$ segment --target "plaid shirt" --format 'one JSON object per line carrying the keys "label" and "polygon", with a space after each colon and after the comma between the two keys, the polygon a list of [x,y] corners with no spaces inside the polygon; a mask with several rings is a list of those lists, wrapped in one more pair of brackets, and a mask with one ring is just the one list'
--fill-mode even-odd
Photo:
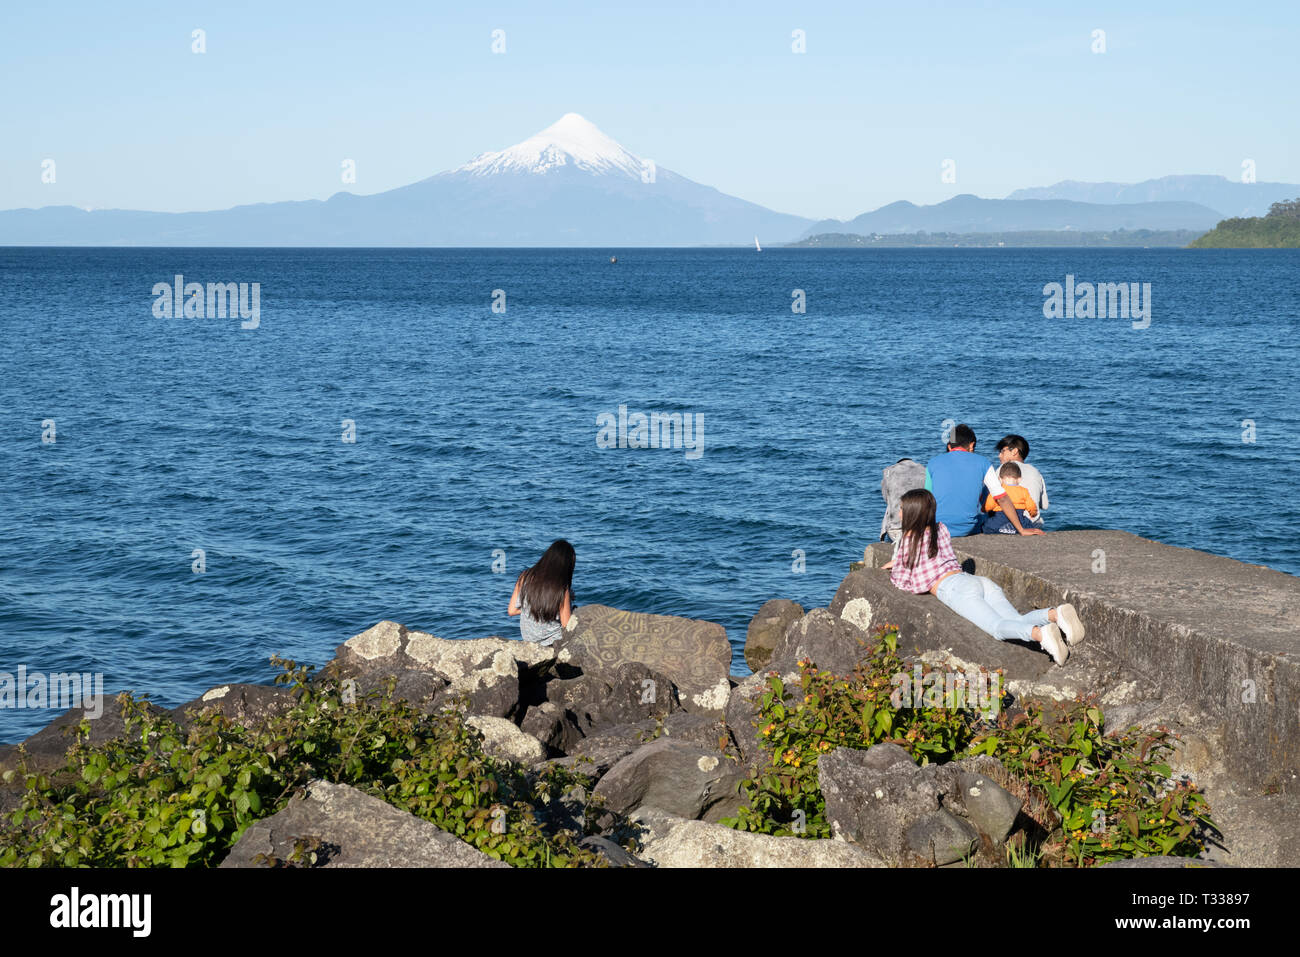
{"label": "plaid shirt", "polygon": [[949,572],[961,570],[952,548],[949,531],[943,523],[938,523],[938,550],[934,558],[929,557],[929,528],[923,532],[920,553],[913,568],[905,568],[909,550],[906,536],[901,537],[895,548],[890,578],[892,584],[902,590],[918,594],[928,592],[937,579]]}

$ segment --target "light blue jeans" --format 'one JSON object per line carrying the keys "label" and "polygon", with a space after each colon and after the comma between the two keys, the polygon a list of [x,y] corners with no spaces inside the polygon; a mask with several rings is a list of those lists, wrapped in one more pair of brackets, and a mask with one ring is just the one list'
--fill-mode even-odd
{"label": "light blue jeans", "polygon": [[1032,628],[1050,623],[1049,610],[1039,609],[1021,615],[1009,601],[996,583],[986,577],[959,573],[942,580],[937,588],[936,596],[942,603],[998,640],[1016,639],[1033,642]]}

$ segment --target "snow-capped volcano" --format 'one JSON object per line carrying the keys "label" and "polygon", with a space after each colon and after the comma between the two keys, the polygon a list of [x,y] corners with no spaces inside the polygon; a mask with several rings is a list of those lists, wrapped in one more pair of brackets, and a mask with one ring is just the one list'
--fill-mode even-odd
{"label": "snow-capped volcano", "polygon": [[773,211],[726,194],[639,158],[577,113],[566,113],[553,125],[507,149],[482,154],[462,166],[395,189],[369,195],[340,192],[325,201],[266,203],[213,212],[169,214],[110,210],[88,213],[68,207],[0,212],[0,244],[359,246],[621,246],[748,245],[756,235],[771,244],[796,239],[813,221]]}
{"label": "snow-capped volcano", "polygon": [[642,171],[649,166],[578,113],[569,112],[549,127],[515,145],[500,151],[483,153],[452,172],[485,175],[501,173],[543,173],[569,164],[584,171],[600,174],[625,174],[641,179]]}

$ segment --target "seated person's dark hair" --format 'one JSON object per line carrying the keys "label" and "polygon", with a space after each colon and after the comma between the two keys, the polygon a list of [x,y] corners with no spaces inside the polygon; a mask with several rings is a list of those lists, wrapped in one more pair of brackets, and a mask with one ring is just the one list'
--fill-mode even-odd
{"label": "seated person's dark hair", "polygon": [[1013,434],[1008,434],[999,441],[996,447],[996,451],[1000,452],[1005,448],[1013,448],[1019,452],[1021,460],[1027,460],[1029,453],[1029,444],[1025,438],[1021,436]]}
{"label": "seated person's dark hair", "polygon": [[1010,461],[1002,464],[999,470],[999,477],[1009,477],[1019,479],[1022,475],[1019,465],[1013,461]]}
{"label": "seated person's dark hair", "polygon": [[976,443],[976,436],[973,430],[967,424],[958,424],[953,430],[949,443],[949,448],[972,446]]}

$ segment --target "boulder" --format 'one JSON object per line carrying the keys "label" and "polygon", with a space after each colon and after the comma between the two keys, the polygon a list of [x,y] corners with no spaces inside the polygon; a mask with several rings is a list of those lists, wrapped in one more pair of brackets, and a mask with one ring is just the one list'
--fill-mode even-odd
{"label": "boulder", "polygon": [[282,686],[235,683],[214,687],[195,699],[171,710],[172,717],[183,726],[188,726],[190,714],[202,714],[219,713],[235,724],[250,727],[286,712],[294,706],[295,698],[290,688]]}
{"label": "boulder", "polygon": [[579,846],[585,849],[593,851],[603,856],[611,867],[647,868],[651,866],[634,856],[621,846],[608,838],[596,836],[589,836],[579,841]]}
{"label": "boulder", "polygon": [[904,836],[907,850],[914,858],[939,866],[956,863],[972,855],[979,841],[979,834],[972,825],[945,808],[940,809],[915,820],[908,825]]}
{"label": "boulder", "polygon": [[397,623],[386,620],[348,640],[336,650],[335,656],[319,676],[354,681],[358,695],[383,688],[390,677],[396,680],[395,694],[430,714],[448,704],[464,701],[466,713],[515,719],[522,712],[521,697],[529,697],[520,687],[540,684],[555,665],[555,651],[530,642],[510,641],[496,637],[468,640],[449,640],[409,629]]}
{"label": "boulder", "polygon": [[732,804],[741,775],[737,765],[720,753],[705,751],[686,743],[660,737],[623,758],[602,777],[594,792],[603,802],[603,808],[616,814],[623,814],[648,803],[678,817],[701,818],[710,808],[721,802]]}
{"label": "boulder", "polygon": [[749,623],[744,651],[745,662],[753,672],[760,672],[766,668],[774,650],[791,624],[803,617],[804,611],[801,605],[787,599],[772,599],[762,605]]}
{"label": "boulder", "polygon": [[586,605],[572,615],[563,637],[557,644],[557,661],[580,668],[584,674],[596,674],[612,685],[617,680],[619,665],[638,662],[666,676],[680,691],[682,707],[688,711],[722,715],[725,711],[730,685],[731,649],[723,626],[714,623],[670,616],[635,613],[600,605]]}
{"label": "boulder", "polygon": [[[104,695],[95,699],[90,706],[84,704],[70,709],[53,720],[44,728],[25,739],[21,744],[26,751],[28,768],[33,771],[49,772],[65,767],[67,750],[76,743],[76,728],[84,716],[89,722],[88,744],[99,745],[122,736],[126,729],[120,706],[116,698]],[[0,772],[19,767],[20,755],[16,745],[0,754]],[[148,712],[159,716],[167,714],[164,710],[148,702],[141,702]]]}
{"label": "boulder", "polygon": [[523,731],[513,723],[505,718],[471,715],[465,722],[483,734],[482,746],[485,753],[492,757],[514,763],[531,765],[545,759],[547,755],[546,749],[537,738]]}
{"label": "boulder", "polygon": [[658,867],[673,868],[852,868],[883,867],[884,863],[860,847],[835,840],[818,840],[795,837],[778,837],[735,830],[715,823],[685,819],[649,806],[644,806],[631,816],[642,830],[639,858]]}
{"label": "boulder", "polygon": [[994,778],[1006,773],[996,761],[985,756],[939,765],[917,766],[905,749],[893,744],[878,744],[867,750],[837,748],[819,759],[818,776],[833,834],[864,847],[893,866],[942,866],[955,863],[983,848],[992,848],[1006,840],[1021,809],[1021,801],[1003,788]]}
{"label": "boulder", "polygon": [[520,729],[538,740],[544,747],[549,755],[566,755],[584,736],[578,728],[571,714],[547,700],[539,704],[530,706],[520,724]]}
{"label": "boulder", "polygon": [[269,866],[257,855],[267,855],[287,862],[298,844],[316,852],[318,867],[508,867],[428,822],[351,787],[317,780],[307,785],[305,793],[294,796],[282,810],[249,826],[219,866],[229,868]]}
{"label": "boulder", "polygon": [[667,676],[640,662],[626,662],[603,674],[587,673],[571,679],[554,679],[546,683],[546,700],[562,707],[573,716],[574,724],[585,734],[591,734],[604,728],[633,723],[665,716],[682,710],[677,688]]}
{"label": "boulder", "polygon": [[678,713],[667,716],[660,722],[659,729],[662,737],[690,744],[702,750],[719,752],[740,757],[725,721],[704,714]]}
{"label": "boulder", "polygon": [[830,613],[870,635],[883,624],[892,624],[899,629],[898,652],[903,655],[930,650],[947,650],[966,660],[994,669],[1004,668],[1009,677],[1033,679],[1057,667],[1049,656],[1035,645],[995,639],[927,593],[918,595],[903,592],[889,583],[888,572],[869,567],[850,572],[843,580],[830,606]]}
{"label": "boulder", "polygon": [[770,668],[793,668],[797,661],[808,658],[819,668],[840,675],[848,675],[868,653],[869,635],[854,623],[834,615],[828,609],[818,608],[811,611],[790,625],[772,652]]}
{"label": "boulder", "polygon": [[657,729],[654,721],[648,721],[633,725],[625,725],[607,729],[579,741],[567,757],[548,762],[599,778],[606,774],[616,763],[653,739]]}
{"label": "boulder", "polygon": [[818,763],[819,786],[825,799],[827,817],[834,835],[857,844],[895,866],[919,863],[909,846],[908,829],[913,823],[936,813],[941,807],[941,793],[935,781],[928,775],[922,775],[906,750],[894,744],[879,744],[865,751],[839,747],[822,756]]}
{"label": "boulder", "polygon": [[1024,803],[1000,785],[987,774],[960,771],[958,777],[959,790],[957,794],[967,816],[979,833],[988,837],[994,845],[1003,843],[1009,835]]}

